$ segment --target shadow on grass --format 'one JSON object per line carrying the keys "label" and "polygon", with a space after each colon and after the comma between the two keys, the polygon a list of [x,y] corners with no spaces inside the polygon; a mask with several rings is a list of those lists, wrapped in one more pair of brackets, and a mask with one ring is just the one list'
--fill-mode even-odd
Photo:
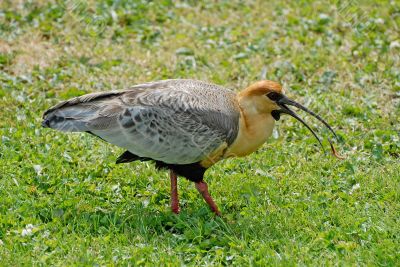
{"label": "shadow on grass", "polygon": [[116,210],[106,211],[107,210],[87,211],[81,212],[75,209],[69,211],[58,217],[52,218],[48,218],[42,221],[53,222],[64,228],[69,232],[85,236],[89,235],[95,237],[125,235],[127,239],[133,239],[138,236],[149,241],[155,236],[164,237],[172,237],[177,240],[181,240],[185,242],[189,241],[195,244],[198,243],[205,247],[212,246],[222,246],[227,245],[229,241],[235,235],[233,230],[225,218],[216,217],[205,207],[195,211],[191,210],[184,210],[179,215],[174,214],[170,211],[156,210],[159,206],[145,207],[142,205],[132,205],[129,207],[120,207]]}

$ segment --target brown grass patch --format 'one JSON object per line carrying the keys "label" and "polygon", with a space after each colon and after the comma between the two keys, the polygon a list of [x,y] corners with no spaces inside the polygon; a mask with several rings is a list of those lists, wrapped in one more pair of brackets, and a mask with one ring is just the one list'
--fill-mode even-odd
{"label": "brown grass patch", "polygon": [[43,38],[41,34],[29,32],[21,36],[11,44],[5,41],[0,41],[0,53],[10,54],[11,53],[15,53],[15,56],[8,69],[9,72],[16,75],[27,74],[31,72],[34,67],[44,68],[48,67],[58,60],[60,53],[59,48],[55,46],[51,43]]}

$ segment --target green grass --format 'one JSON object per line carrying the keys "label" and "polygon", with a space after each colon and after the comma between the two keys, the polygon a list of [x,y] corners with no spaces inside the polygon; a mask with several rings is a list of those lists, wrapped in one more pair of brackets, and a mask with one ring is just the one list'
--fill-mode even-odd
{"label": "green grass", "polygon": [[[91,1],[87,4],[77,1],[6,1],[0,4],[0,266],[39,265],[169,265],[259,265],[361,265],[398,266],[400,261],[400,5],[398,1],[349,1],[350,5],[336,1],[204,1],[200,5],[194,1],[174,3],[167,1]],[[192,78],[209,81],[239,90],[257,80],[266,78],[280,82],[285,86],[288,96],[318,112],[336,129],[344,141],[336,146],[346,159],[341,161],[322,153],[306,129],[293,119],[285,117],[279,122],[275,134],[259,151],[248,157],[220,162],[205,174],[211,192],[223,213],[223,218],[214,218],[190,181],[179,179],[182,213],[176,217],[169,210],[169,181],[167,172],[157,172],[149,163],[115,164],[115,159],[123,150],[84,134],[65,134],[40,127],[42,112],[59,101],[89,92],[122,89],[134,84],[168,78]],[[307,119],[313,126],[321,128],[317,122]],[[329,133],[319,130],[326,137]]]}

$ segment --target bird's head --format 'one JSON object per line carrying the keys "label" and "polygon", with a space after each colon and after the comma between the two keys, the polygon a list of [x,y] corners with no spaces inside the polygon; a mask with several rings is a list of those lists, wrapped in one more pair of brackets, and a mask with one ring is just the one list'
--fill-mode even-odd
{"label": "bird's head", "polygon": [[[336,134],[328,123],[318,115],[308,109],[302,105],[290,99],[284,95],[284,90],[280,84],[273,81],[265,80],[254,83],[238,94],[238,97],[240,105],[251,113],[271,115],[277,122],[280,118],[281,114],[287,114],[293,117],[302,123],[305,127],[309,129],[322,147],[323,147],[319,137],[317,135],[308,124],[307,124],[292,110],[287,106],[293,106],[310,114],[324,124],[333,134],[337,138]],[[335,156],[337,156],[336,152],[330,140],[328,139]]]}
{"label": "bird's head", "polygon": [[267,80],[263,80],[255,83],[251,85],[244,90],[239,93],[239,101],[243,107],[254,112],[268,114],[275,110],[279,109],[278,103],[269,97],[270,94],[283,95],[284,91],[282,87],[279,83]]}

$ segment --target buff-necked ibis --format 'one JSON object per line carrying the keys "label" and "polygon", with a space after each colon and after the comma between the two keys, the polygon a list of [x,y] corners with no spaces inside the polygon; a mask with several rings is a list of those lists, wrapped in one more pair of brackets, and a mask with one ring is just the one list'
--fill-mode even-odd
{"label": "buff-necked ibis", "polygon": [[[146,83],[133,86],[127,90],[93,93],[74,98],[60,103],[45,112],[43,118],[43,126],[67,132],[86,132],[127,150],[117,158],[117,163],[125,163],[135,161],[153,161],[157,169],[166,169],[170,170],[171,188],[171,206],[174,213],[179,213],[179,205],[177,185],[177,175],[182,176],[194,182],[197,189],[215,214],[221,214],[209,193],[207,185],[203,179],[206,170],[220,160],[232,157],[240,157],[248,155],[257,150],[271,135],[276,120],[279,120],[281,114],[289,114],[306,126],[322,145],[316,133],[287,106],[294,106],[314,116],[335,134],[331,127],[319,116],[284,95],[281,85],[272,81],[260,81],[237,93],[220,86],[195,80],[175,79]],[[332,151],[336,154],[331,143]]]}

